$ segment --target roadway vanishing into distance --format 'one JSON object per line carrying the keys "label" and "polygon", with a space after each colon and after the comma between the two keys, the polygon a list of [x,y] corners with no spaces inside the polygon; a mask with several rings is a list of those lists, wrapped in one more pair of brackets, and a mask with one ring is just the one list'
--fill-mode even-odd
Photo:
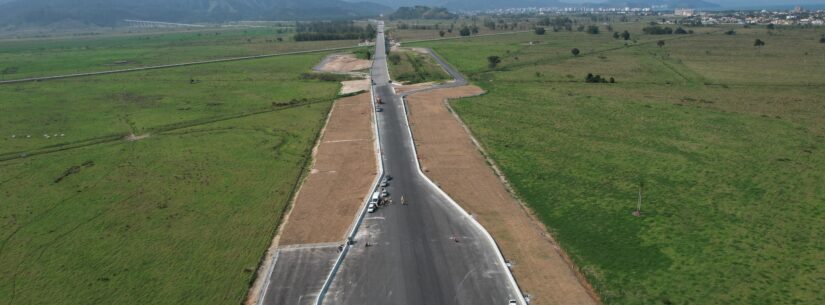
{"label": "roadway vanishing into distance", "polygon": [[[358,229],[354,245],[345,257],[339,270],[334,276],[323,303],[332,305],[345,304],[408,305],[421,304],[507,304],[511,300],[517,300],[521,305],[520,294],[492,239],[462,210],[420,172],[402,97],[396,94],[389,82],[382,22],[380,23],[372,72],[374,95],[384,100],[383,111],[378,113],[377,118],[384,172],[392,177],[387,188],[393,203],[367,215]],[[442,86],[458,86],[466,83],[463,77],[439,58],[439,62],[458,80]],[[407,204],[401,204],[402,195]]]}
{"label": "roadway vanishing into distance", "polygon": [[[268,272],[257,305],[278,305],[285,304],[374,305],[465,304],[470,305],[507,304],[512,300],[524,305],[524,300],[494,241],[472,218],[453,202],[421,173],[408,123],[403,97],[416,92],[466,85],[466,79],[433,52],[434,59],[453,77],[454,81],[397,95],[390,82],[387,66],[383,23],[379,22],[373,66],[371,70],[374,98],[380,98],[385,103],[376,118],[383,172],[392,177],[387,188],[393,203],[366,215],[362,222],[357,221],[352,245],[343,251],[335,244],[304,245],[280,247],[272,257],[273,264]],[[407,204],[402,204],[402,196]]]}

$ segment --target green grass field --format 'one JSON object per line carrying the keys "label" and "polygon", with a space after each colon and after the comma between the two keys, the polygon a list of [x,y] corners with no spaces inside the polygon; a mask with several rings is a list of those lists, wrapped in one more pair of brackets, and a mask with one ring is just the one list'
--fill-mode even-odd
{"label": "green grass field", "polygon": [[435,61],[429,54],[425,54],[413,51],[395,51],[391,52],[388,58],[389,70],[391,76],[393,80],[408,83],[418,83],[436,81],[441,81],[449,79],[449,75]]}
{"label": "green grass field", "polygon": [[[102,76],[0,86],[0,195],[0,304],[236,304],[242,302],[259,262],[270,241],[338,89],[339,83],[300,79],[302,75],[326,54],[313,54]],[[146,137],[132,142],[123,138],[130,134]]]}
{"label": "green grass field", "polygon": [[[614,24],[617,31],[627,27],[639,42],[626,45],[606,34],[567,33],[527,34],[413,44],[430,46],[489,93],[451,103],[505,173],[522,199],[535,211],[607,304],[825,304],[825,247],[820,236],[825,236],[825,63],[825,46],[817,42],[824,29],[783,29],[768,33],[764,28],[738,29],[735,36],[721,34],[726,28],[694,28],[696,35],[647,36],[638,34],[639,24]],[[616,78],[616,84],[584,83],[587,73]],[[644,184],[643,218],[634,217],[640,183]],[[504,60],[495,71],[487,67],[486,56],[499,55]],[[768,43],[760,49],[752,46],[756,37]],[[582,50],[578,57],[571,54],[572,47]],[[662,48],[655,45],[657,40],[667,40]]]}
{"label": "green grass field", "polygon": [[291,41],[292,33],[279,33],[277,27],[224,30],[204,30],[181,32],[141,33],[80,37],[65,37],[34,39],[0,39],[0,71],[8,71],[0,74],[0,79],[18,79],[22,78],[120,69],[245,56],[327,48],[356,46],[357,40],[299,42]]}

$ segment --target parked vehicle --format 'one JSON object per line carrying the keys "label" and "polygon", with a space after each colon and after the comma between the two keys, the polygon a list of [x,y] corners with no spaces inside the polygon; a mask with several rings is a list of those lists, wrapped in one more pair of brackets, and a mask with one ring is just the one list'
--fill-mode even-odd
{"label": "parked vehicle", "polygon": [[375,204],[371,203],[368,205],[367,212],[370,213],[374,213],[376,211],[377,207]]}

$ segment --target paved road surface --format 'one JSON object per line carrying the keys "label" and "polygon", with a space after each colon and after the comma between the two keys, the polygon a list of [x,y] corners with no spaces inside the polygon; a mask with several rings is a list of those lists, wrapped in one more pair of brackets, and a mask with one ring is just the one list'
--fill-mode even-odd
{"label": "paved road surface", "polygon": [[[366,304],[394,305],[445,304],[507,304],[510,299],[515,299],[516,288],[510,284],[506,267],[501,265],[496,248],[464,213],[455,206],[419,173],[401,98],[395,94],[388,82],[387,65],[384,50],[383,24],[380,24],[372,76],[376,84],[375,92],[386,104],[377,117],[386,174],[393,176],[388,190],[394,203],[368,215],[359,229],[354,246],[344,260],[341,268],[335,276],[324,303],[357,305]],[[449,86],[464,84],[464,80],[453,70],[459,78],[457,83]],[[401,205],[402,195],[409,204]]]}
{"label": "paved road surface", "polygon": [[318,294],[339,253],[337,245],[307,245],[309,246],[285,247],[279,248],[275,260],[275,264],[262,294],[263,299],[258,304],[275,305],[287,304],[294,305],[308,305],[315,304]]}

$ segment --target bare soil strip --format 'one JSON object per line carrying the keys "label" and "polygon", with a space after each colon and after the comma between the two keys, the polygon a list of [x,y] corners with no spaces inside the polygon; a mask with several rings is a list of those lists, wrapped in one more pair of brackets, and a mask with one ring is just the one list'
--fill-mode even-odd
{"label": "bare soil strip", "polygon": [[333,54],[328,56],[319,64],[314,68],[316,71],[338,73],[347,73],[360,70],[369,69],[371,66],[371,61],[356,58],[355,54]]}
{"label": "bare soil strip", "polygon": [[484,91],[476,86],[464,86],[456,88],[441,89],[415,94],[408,97],[411,125],[420,161],[424,172],[484,226],[495,239],[505,256],[513,265],[513,272],[522,290],[531,295],[533,305],[562,304],[599,304],[599,299],[543,226],[508,190],[503,181],[491,168],[463,124],[444,103],[447,99],[478,95]]}
{"label": "bare soil strip", "polygon": [[345,98],[336,101],[318,147],[314,153],[314,163],[296,198],[288,219],[282,226],[279,245],[289,245],[333,242],[343,240],[377,172],[373,141],[371,104],[369,94],[362,94],[357,96]]}

